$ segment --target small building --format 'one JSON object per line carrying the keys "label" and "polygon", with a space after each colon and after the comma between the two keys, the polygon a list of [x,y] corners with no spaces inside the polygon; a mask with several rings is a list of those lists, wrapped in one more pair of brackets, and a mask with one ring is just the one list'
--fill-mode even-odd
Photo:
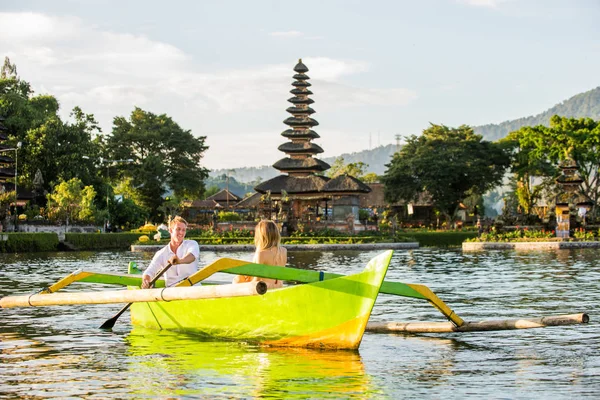
{"label": "small building", "polygon": [[384,184],[379,182],[368,184],[372,192],[360,195],[360,207],[365,208],[376,209],[380,211],[384,209],[389,209],[393,211],[399,222],[403,223],[420,225],[423,224],[428,225],[436,220],[430,196],[426,193],[421,193],[416,201],[406,202],[402,200],[392,203],[386,202],[384,194]]}
{"label": "small building", "polygon": [[213,195],[206,198],[206,200],[210,200],[214,201],[220,205],[223,209],[229,210],[233,208],[236,204],[242,200],[242,198],[234,194],[227,189],[223,189]]}
{"label": "small building", "polygon": [[244,215],[246,220],[254,220],[256,216],[260,203],[261,199],[261,195],[256,192],[251,195],[246,197],[237,203],[234,207],[234,211],[239,214]]}
{"label": "small building", "polygon": [[292,116],[283,121],[289,128],[280,134],[289,140],[277,148],[287,155],[272,165],[283,174],[257,185],[254,189],[261,194],[261,211],[263,216],[285,222],[291,229],[295,229],[299,223],[306,224],[332,220],[347,220],[350,216],[354,221],[358,221],[359,195],[370,192],[370,188],[359,180],[349,175],[342,175],[332,178],[322,175],[331,166],[315,156],[323,152],[323,148],[311,141],[320,137],[313,129],[319,123],[310,116],[316,112],[311,106],[315,101],[308,97],[313,94],[310,90],[308,69],[300,59],[294,68],[292,96],[288,101],[293,105],[286,110]]}
{"label": "small building", "polygon": [[214,200],[207,200],[193,200],[195,201],[185,200],[182,203],[182,217],[186,219],[189,223],[205,225],[212,223],[213,219],[213,214],[224,209],[219,203]]}

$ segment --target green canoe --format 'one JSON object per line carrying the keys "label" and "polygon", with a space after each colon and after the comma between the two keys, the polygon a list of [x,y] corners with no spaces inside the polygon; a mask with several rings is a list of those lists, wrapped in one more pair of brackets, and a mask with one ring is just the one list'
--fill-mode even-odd
{"label": "green canoe", "polygon": [[326,348],[331,349],[354,349],[358,348],[392,256],[393,251],[387,251],[371,260],[362,272],[332,279],[274,289],[261,296],[251,296],[171,301],[167,302],[136,302],[131,307],[131,324],[148,328],[181,331],[209,337],[250,342],[273,346]]}

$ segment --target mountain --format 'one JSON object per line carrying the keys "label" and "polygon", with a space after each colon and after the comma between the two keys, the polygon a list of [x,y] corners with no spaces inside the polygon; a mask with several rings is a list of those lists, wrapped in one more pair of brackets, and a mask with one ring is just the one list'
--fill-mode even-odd
{"label": "mountain", "polygon": [[[549,125],[550,118],[554,115],[577,118],[588,117],[600,121],[600,87],[591,90],[574,96],[537,115],[517,119],[496,124],[490,124],[473,127],[474,131],[483,136],[485,140],[495,141],[505,137],[511,132],[519,129],[524,126]],[[346,163],[361,161],[368,165],[367,171],[382,175],[386,169],[385,164],[389,163],[391,157],[398,148],[393,144],[384,145],[373,149],[341,155]],[[228,171],[239,182],[255,182],[268,180],[280,174],[279,172],[269,165],[240,168]],[[220,177],[228,173],[227,169],[220,169],[209,172],[212,178]],[[321,159],[331,165],[337,157],[330,157]],[[224,180],[220,180],[221,185]]]}
{"label": "mountain", "polygon": [[550,118],[554,115],[559,115],[565,117],[577,118],[588,117],[596,120],[600,120],[600,86],[587,92],[578,94],[560,103],[540,114],[536,115],[503,122],[499,124],[490,124],[474,127],[473,128],[476,133],[482,135],[486,141],[495,141],[501,139],[508,135],[509,133],[517,130],[524,126],[533,126],[542,125],[549,126]]}
{"label": "mountain", "polygon": [[[389,163],[392,156],[396,150],[396,145],[390,144],[383,146],[379,146],[373,149],[350,153],[345,153],[340,156],[344,158],[345,163],[362,162],[368,165],[367,172],[373,172],[379,175],[383,175],[386,169],[385,164]],[[273,178],[281,173],[269,165],[264,165],[266,166],[238,168],[234,170],[220,169],[212,170],[209,175],[213,178],[220,177],[227,174],[229,170],[229,175],[234,177],[239,182],[252,182],[258,179],[264,181]],[[331,166],[337,157],[321,158]]]}

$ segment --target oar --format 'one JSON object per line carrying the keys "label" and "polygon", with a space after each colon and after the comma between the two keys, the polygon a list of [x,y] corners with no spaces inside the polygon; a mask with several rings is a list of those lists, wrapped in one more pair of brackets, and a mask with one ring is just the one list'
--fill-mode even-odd
{"label": "oar", "polygon": [[[112,329],[118,319],[133,303],[128,303],[114,316],[103,323],[100,327],[100,329]],[[164,268],[160,270],[150,282],[150,287],[152,287],[157,280],[173,265],[169,262]]]}

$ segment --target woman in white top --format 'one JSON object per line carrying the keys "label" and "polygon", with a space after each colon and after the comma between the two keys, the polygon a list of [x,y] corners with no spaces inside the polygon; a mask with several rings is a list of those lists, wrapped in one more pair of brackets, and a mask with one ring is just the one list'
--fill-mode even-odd
{"label": "woman in white top", "polygon": [[[280,245],[281,237],[277,226],[272,220],[262,220],[256,225],[255,232],[254,241],[256,249],[253,259],[253,263],[277,266],[285,266],[287,262],[287,249]],[[283,282],[279,280],[255,277],[242,275],[238,275],[233,279],[233,283],[239,283],[256,281],[260,280],[265,282],[269,288],[278,288],[283,286]]]}

